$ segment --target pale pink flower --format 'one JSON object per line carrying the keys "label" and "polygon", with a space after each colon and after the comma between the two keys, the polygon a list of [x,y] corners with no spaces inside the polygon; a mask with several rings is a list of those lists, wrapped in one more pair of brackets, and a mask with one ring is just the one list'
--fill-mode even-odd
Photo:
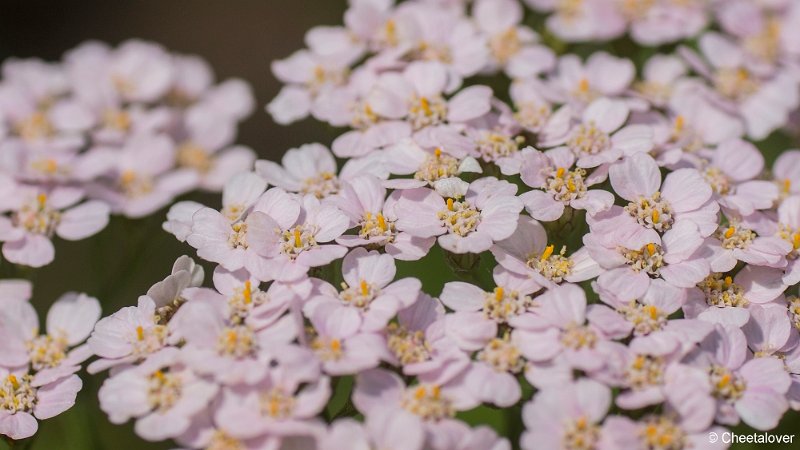
{"label": "pale pink flower", "polygon": [[474,3],[472,14],[480,31],[487,34],[491,58],[488,69],[502,68],[510,78],[519,78],[537,75],[550,69],[555,65],[555,55],[550,49],[537,45],[538,37],[533,30],[521,24],[524,13],[522,6],[516,1],[510,0],[493,1],[489,0],[482,0]]}
{"label": "pale pink flower", "polygon": [[417,423],[419,419],[407,412],[379,412],[368,415],[365,424],[346,418],[337,420],[332,423],[328,432],[320,439],[319,446],[320,450],[339,450],[343,448],[366,449],[376,447],[397,450],[422,450],[425,439],[424,433]]}
{"label": "pale pink flower", "polygon": [[447,382],[458,376],[468,368],[470,362],[468,357],[458,346],[455,340],[446,332],[444,308],[440,302],[421,292],[416,302],[411,306],[400,311],[397,316],[397,322],[388,324],[385,332],[387,345],[392,357],[391,364],[401,367],[404,374],[411,376],[420,375],[427,379],[434,379],[439,383]]}
{"label": "pale pink flower", "polygon": [[394,280],[396,271],[395,261],[390,255],[358,248],[351,251],[342,261],[342,273],[343,279],[341,290],[320,279],[316,292],[305,302],[304,311],[307,317],[336,317],[337,327],[343,333],[354,332],[359,330],[367,332],[377,332],[383,329],[399,310],[409,307],[417,300],[422,284],[418,279],[410,277]]}
{"label": "pale pink flower", "polygon": [[99,301],[84,294],[68,293],[59,298],[49,309],[46,320],[46,329],[44,334],[40,334],[39,321],[33,306],[25,300],[13,300],[4,302],[4,308],[0,315],[0,338],[2,350],[0,360],[0,366],[8,368],[29,367],[35,374],[30,381],[31,386],[38,387],[57,381],[80,370],[80,364],[93,355],[88,346],[82,344],[90,334],[101,314]]}
{"label": "pale pink flower", "polygon": [[3,248],[3,256],[11,262],[36,267],[47,265],[53,260],[55,251],[51,238],[55,235],[68,240],[80,240],[97,233],[107,225],[109,218],[109,207],[100,201],[89,201],[78,204],[84,197],[84,192],[81,188],[67,187],[55,187],[51,189],[36,186],[20,185],[9,189],[2,194],[9,196],[0,203],[0,211],[10,212],[10,217],[0,216],[0,241],[4,241]]}
{"label": "pale pink flower", "polygon": [[414,130],[418,132],[428,127],[435,127],[424,132],[434,136],[449,132],[447,126],[439,127],[441,125],[457,125],[479,117],[490,111],[491,89],[485,86],[473,86],[464,89],[449,99],[445,98],[449,81],[446,67],[437,62],[416,62],[411,64],[401,73],[387,73],[382,75],[369,95],[368,100],[375,114],[388,120],[404,120],[410,123]]}
{"label": "pale pink flower", "polygon": [[782,197],[800,193],[800,182],[796,181],[800,178],[800,150],[792,149],[781,152],[775,161],[772,168],[772,175],[779,188]]}
{"label": "pale pink flower", "polygon": [[352,399],[356,408],[366,416],[377,414],[409,412],[421,419],[408,431],[415,434],[421,428],[427,436],[435,435],[450,423],[456,421],[454,417],[456,412],[470,409],[481,403],[472,394],[459,378],[443,384],[429,383],[422,380],[416,385],[407,386],[397,374],[383,369],[373,369],[359,373],[357,377]]}
{"label": "pale pink flower", "polygon": [[0,435],[4,435],[13,440],[20,440],[33,436],[38,429],[38,424],[36,419],[43,420],[54,417],[69,409],[74,405],[76,396],[82,387],[82,382],[77,375],[71,375],[47,383],[39,387],[32,387],[32,376],[24,372],[11,372],[0,366],[0,390],[7,401],[0,405]]}
{"label": "pale pink flower", "polygon": [[717,325],[716,332],[705,341],[702,347],[705,352],[695,358],[695,364],[707,371],[716,403],[716,422],[731,425],[737,425],[740,419],[750,426],[760,430],[766,430],[774,428],[783,414],[789,407],[785,395],[792,381],[780,359],[771,356],[757,357],[746,361],[747,351],[744,332],[735,327]]}
{"label": "pale pink flower", "polygon": [[593,380],[584,379],[556,388],[548,388],[538,392],[531,401],[524,406],[522,416],[526,429],[521,438],[520,444],[523,449],[530,450],[534,449],[555,450],[570,448],[577,444],[589,448],[597,448],[601,430],[601,424],[611,405],[611,392],[608,387]]}
{"label": "pale pink flower", "polygon": [[566,208],[584,209],[592,215],[610,208],[614,201],[614,194],[600,189],[587,189],[606,180],[606,172],[602,167],[587,175],[586,169],[572,167],[575,162],[575,156],[567,147],[561,147],[543,153],[530,147],[522,151],[524,160],[521,170],[522,181],[530,187],[542,189],[529,191],[520,196],[529,214],[535,219],[543,221],[557,220],[563,215]]}
{"label": "pale pink flower", "polygon": [[589,221],[591,229],[602,240],[617,240],[629,244],[628,248],[637,248],[649,243],[661,244],[662,239],[673,240],[673,234],[697,232],[699,236],[705,237],[716,231],[718,224],[717,214],[719,207],[712,197],[712,189],[697,170],[688,168],[674,171],[668,174],[662,183],[661,172],[654,159],[645,153],[637,153],[609,167],[609,179],[617,195],[629,202],[625,207],[613,206],[607,211],[591,217]]}
{"label": "pale pink flower", "polygon": [[739,261],[757,266],[764,266],[778,268],[783,268],[787,266],[787,260],[786,256],[792,252],[793,248],[792,244],[779,236],[760,236],[734,217],[729,218],[728,226],[721,226],[714,235],[706,240],[706,246],[713,252],[709,259],[713,272],[727,272],[733,270]]}
{"label": "pale pink flower", "polygon": [[646,46],[654,46],[690,38],[698,34],[708,24],[709,14],[707,5],[703,3],[676,3],[664,0],[648,3],[624,3],[619,7],[622,13],[629,18],[630,35],[634,41]]}
{"label": "pale pink flower", "polygon": [[255,207],[255,211],[247,217],[254,225],[247,233],[248,246],[267,262],[264,268],[269,278],[285,282],[294,281],[305,276],[310,268],[323,266],[344,256],[347,251],[346,247],[332,243],[346,231],[349,225],[349,218],[332,204],[320,202],[318,198],[310,194],[298,199],[277,188],[272,188],[264,194]]}
{"label": "pale pink flower", "polygon": [[550,288],[565,281],[575,283],[588,280],[597,276],[602,272],[600,265],[591,258],[586,248],[581,248],[568,255],[566,245],[558,250],[554,244],[548,244],[547,234],[543,226],[536,220],[521,216],[520,217],[513,235],[497,243],[490,249],[499,265],[512,272],[532,278],[538,285]]}
{"label": "pale pink flower", "polygon": [[371,174],[383,179],[389,175],[383,176],[383,170],[380,164],[372,164],[368,165],[360,164],[358,160],[351,160],[342,167],[341,173],[337,175],[336,161],[330,151],[324,146],[320,144],[307,144],[297,148],[288,150],[284,155],[280,165],[272,161],[260,160],[256,162],[256,173],[263,177],[268,183],[281,188],[289,192],[294,192],[306,195],[310,194],[322,199],[338,192],[340,188],[340,180],[346,180],[361,174]]}
{"label": "pale pink flower", "polygon": [[316,360],[305,352],[295,352],[294,356],[282,355],[286,360],[278,365],[262,383],[246,389],[229,389],[224,391],[222,402],[215,414],[215,421],[232,436],[241,439],[249,439],[264,435],[282,437],[317,435],[325,425],[315,417],[324,409],[331,395],[330,378],[320,375]]}
{"label": "pale pink flower", "polygon": [[417,260],[426,255],[435,242],[435,237],[420,238],[405,232],[401,232],[396,229],[397,216],[395,212],[395,206],[400,195],[397,191],[386,197],[386,189],[378,178],[370,175],[363,175],[342,183],[339,194],[330,198],[350,219],[350,225],[358,228],[358,233],[354,235],[343,235],[336,239],[336,242],[347,247],[363,246],[368,248],[383,247],[388,254],[399,260]]}
{"label": "pale pink flower", "polygon": [[188,429],[194,416],[206,408],[218,391],[218,386],[199,377],[191,371],[178,363],[178,349],[170,348],[159,351],[147,358],[142,364],[113,375],[104,382],[98,393],[101,408],[108,416],[111,423],[122,424],[131,419],[137,420],[134,427],[137,434],[148,441],[157,441],[179,436]]}
{"label": "pale pink flower", "polygon": [[171,139],[164,135],[148,134],[135,135],[125,142],[121,149],[106,148],[102,151],[113,153],[110,176],[102,178],[90,186],[89,196],[108,202],[114,212],[134,218],[146,216],[169,204],[174,198],[194,188],[198,182],[197,174],[172,170],[177,156],[177,151]]}
{"label": "pale pink flower", "polygon": [[688,448],[700,450],[721,450],[729,448],[729,444],[720,439],[712,443],[709,439],[709,435],[713,432],[717,436],[723,436],[728,430],[718,426],[711,426],[706,420],[698,421],[698,415],[702,413],[705,420],[706,411],[691,411],[691,407],[696,406],[692,396],[696,393],[692,392],[686,396],[686,408],[682,408],[681,415],[675,418],[670,413],[658,415],[649,415],[638,421],[622,416],[609,416],[604,423],[601,445],[603,449],[614,449],[623,448],[633,450],[648,450],[664,441],[675,442],[685,442]]}
{"label": "pale pink flower", "polygon": [[558,103],[570,104],[575,108],[574,112],[578,114],[593,101],[601,97],[616,98],[622,96],[630,86],[635,76],[635,68],[632,62],[627,59],[615,57],[605,52],[595,52],[583,63],[577,55],[567,55],[560,58],[555,73],[549,78],[542,94],[549,100]]}
{"label": "pale pink flower", "polygon": [[394,178],[383,183],[387,188],[402,190],[434,185],[434,183],[442,179],[458,176],[465,173],[481,173],[482,169],[477,160],[470,153],[474,143],[465,136],[466,142],[444,147],[437,146],[429,148],[424,148],[411,139],[404,139],[385,151],[384,165],[390,174],[401,175],[412,175],[412,178]]}
{"label": "pale pink flower", "polygon": [[187,293],[189,301],[181,308],[169,325],[186,343],[181,349],[181,360],[198,374],[210,376],[218,383],[230,385],[245,383],[252,385],[262,381],[269,373],[269,363],[276,353],[291,351],[290,344],[297,336],[299,331],[294,317],[287,315],[271,323],[250,325],[254,322],[242,321],[240,317],[229,313],[229,303],[222,301],[213,292],[208,295],[202,295],[206,292]]}
{"label": "pale pink flower", "polygon": [[391,357],[387,349],[383,336],[375,332],[363,331],[353,324],[353,320],[343,314],[346,310],[331,302],[322,301],[314,304],[309,303],[304,309],[305,316],[309,318],[312,327],[308,331],[309,346],[321,363],[323,372],[330,375],[339,376],[353,374],[376,367],[383,361],[390,361]]}
{"label": "pale pink flower", "polygon": [[523,355],[532,362],[548,362],[563,354],[563,362],[570,367],[588,372],[600,371],[607,365],[607,356],[612,350],[612,344],[604,336],[599,328],[594,325],[592,317],[586,314],[587,301],[584,291],[576,285],[567,283],[550,289],[537,298],[538,306],[535,319],[516,327],[519,334],[517,344]]}
{"label": "pale pink flower", "polygon": [[548,17],[546,23],[548,29],[561,39],[571,42],[577,42],[597,40],[601,41],[610,40],[623,34],[626,30],[626,24],[625,17],[618,11],[614,2],[607,0],[589,0],[574,4],[559,2],[555,0],[525,0],[526,3],[536,10],[552,12]]}
{"label": "pale pink flower", "polygon": [[714,151],[710,161],[704,169],[704,176],[714,191],[716,199],[722,207],[734,210],[745,217],[757,210],[770,209],[779,196],[779,188],[775,183],[765,180],[756,180],[763,170],[764,166],[764,158],[755,146],[739,139],[722,142]]}
{"label": "pale pink flower", "polygon": [[[760,305],[752,305],[750,309],[750,320],[741,328],[747,339],[747,345],[756,357],[763,357],[774,356],[785,360],[785,352],[796,346],[798,337],[794,330],[785,306],[782,304],[768,303]],[[792,365],[787,362],[787,368]]]}
{"label": "pale pink flower", "polygon": [[631,300],[617,296],[615,292],[605,291],[595,286],[602,301],[614,309],[612,310],[602,305],[589,305],[587,312],[593,323],[606,336],[613,339],[624,339],[632,335],[630,348],[638,351],[645,350],[649,353],[664,354],[691,348],[711,332],[711,326],[705,322],[691,319],[668,319],[682,307],[686,297],[686,289],[673,287],[661,279],[654,279],[642,297]]}
{"label": "pale pink flower", "polygon": [[733,277],[726,274],[713,273],[701,281],[696,288],[688,290],[686,302],[683,307],[685,316],[689,318],[696,318],[713,323],[718,323],[740,327],[747,323],[750,317],[748,305],[769,303],[781,297],[787,287],[782,281],[782,271],[778,269],[747,265]]}
{"label": "pale pink flower", "polygon": [[[229,220],[232,224],[240,220],[249,210],[266,190],[267,182],[259,176],[253,173],[243,173],[234,176],[227,180],[222,190],[222,207],[220,214]],[[182,243],[192,233],[193,215],[198,211],[204,208],[202,204],[192,201],[182,201],[171,206],[167,214],[167,219],[162,226],[164,230],[176,236]]]}
{"label": "pale pink flower", "polygon": [[686,48],[682,48],[682,53],[694,70],[706,78],[710,86],[699,84],[695,86],[695,94],[705,96],[716,105],[724,110],[739,116],[745,127],[749,137],[758,140],[765,138],[769,133],[786,122],[790,112],[795,109],[800,101],[800,95],[796,91],[798,83],[796,75],[789,70],[784,70],[771,74],[759,73],[758,68],[750,64],[742,47],[725,36],[714,32],[707,32],[699,39],[699,46],[703,57]]}
{"label": "pale pink flower", "polygon": [[199,187],[212,191],[219,191],[228,179],[237,174],[251,170],[256,157],[255,153],[247,147],[232,145],[236,135],[237,118],[229,116],[228,112],[220,108],[216,103],[197,103],[185,111],[178,137],[176,155],[177,171],[186,171],[199,176]]}
{"label": "pale pink flower", "polygon": [[539,142],[542,147],[549,147],[563,145],[571,151],[577,159],[576,164],[578,168],[592,168],[616,161],[627,155],[649,152],[654,146],[653,131],[649,126],[640,124],[626,125],[630,110],[624,102],[603,97],[591,102],[582,113],[580,121],[574,125],[571,116],[572,107],[566,106],[554,114],[543,130]]}
{"label": "pale pink flower", "polygon": [[517,187],[509,182],[499,180],[493,177],[488,177],[477,180],[469,185],[457,179],[445,179],[437,181],[437,188],[442,194],[428,188],[420,188],[404,191],[397,203],[395,210],[398,217],[396,224],[398,230],[423,238],[438,236],[438,243],[444,249],[454,253],[479,253],[490,249],[495,242],[508,238],[514,231],[519,213],[523,205],[516,195]]}
{"label": "pale pink flower", "polygon": [[167,325],[158,321],[155,301],[147,296],[140,296],[137,306],[129,306],[121,309],[113,314],[98,321],[88,341],[89,349],[100,358],[89,365],[88,369],[89,373],[96,373],[115,366],[125,365],[144,360],[149,355],[157,352],[166,346],[169,332]]}

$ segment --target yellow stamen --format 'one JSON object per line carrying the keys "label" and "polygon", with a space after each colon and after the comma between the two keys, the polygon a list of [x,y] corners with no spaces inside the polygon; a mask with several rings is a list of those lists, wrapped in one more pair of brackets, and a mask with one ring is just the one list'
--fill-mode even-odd
{"label": "yellow stamen", "polygon": [[361,280],[360,285],[360,287],[361,291],[364,296],[368,295],[369,291],[369,287],[368,283],[364,280]]}
{"label": "yellow stamen", "polygon": [[12,385],[14,389],[18,389],[19,387],[19,382],[15,375],[13,374],[9,374],[8,376],[8,380]]}
{"label": "yellow stamen", "polygon": [[419,400],[423,399],[426,395],[426,390],[423,386],[419,387],[415,390],[414,397]]}
{"label": "yellow stamen", "polygon": [[429,100],[425,97],[421,97],[420,100],[420,106],[425,114],[425,115],[429,116],[432,115],[432,109],[431,111]]}
{"label": "yellow stamen", "polygon": [[338,339],[332,339],[329,344],[331,350],[335,352],[339,352],[341,349],[341,341]]}
{"label": "yellow stamen", "polygon": [[735,231],[735,227],[731,226],[725,231],[724,236],[727,239],[734,235]]}
{"label": "yellow stamen", "polygon": [[660,216],[659,211],[654,209],[652,212],[651,216],[653,224],[658,224],[659,222]]}
{"label": "yellow stamen", "polygon": [[724,279],[724,284],[726,288],[731,286],[733,282],[732,277],[730,276],[726,276]]}
{"label": "yellow stamen", "polygon": [[438,148],[435,148],[434,153],[435,157],[439,158],[442,154],[442,149],[440,147],[436,147]]}
{"label": "yellow stamen", "polygon": [[788,194],[790,192],[791,186],[791,181],[790,179],[787,179],[783,180],[783,192]]}
{"label": "yellow stamen", "polygon": [[554,250],[554,245],[548,245],[544,250],[541,256],[541,261],[545,261],[546,260],[553,254]]}
{"label": "yellow stamen", "polygon": [[568,179],[567,182],[567,187],[570,192],[575,192],[576,190],[576,186],[573,180],[572,179]]}
{"label": "yellow stamen", "polygon": [[676,131],[681,131],[684,127],[685,123],[685,119],[682,115],[678,115],[675,119],[675,121],[674,126]]}
{"label": "yellow stamen", "polygon": [[588,92],[590,87],[588,79],[584,78],[582,78],[579,82],[578,90],[583,93],[587,93]]}
{"label": "yellow stamen", "polygon": [[451,211],[453,211],[454,207],[454,202],[452,198],[448,198],[447,201],[447,209]]}
{"label": "yellow stamen", "polygon": [[658,309],[655,305],[650,305],[646,307],[646,310],[651,319],[655,320],[658,316]]}
{"label": "yellow stamen", "polygon": [[43,208],[45,205],[47,201],[47,196],[45,193],[41,193],[37,195],[37,201],[39,205],[40,208]]}
{"label": "yellow stamen", "polygon": [[299,229],[295,228],[294,233],[294,246],[297,248],[301,247],[302,245],[301,233]]}
{"label": "yellow stamen", "polygon": [[142,326],[137,326],[136,331],[137,335],[137,339],[140,341],[144,340],[144,330]]}
{"label": "yellow stamen", "polygon": [[655,244],[651,243],[649,243],[646,245],[646,249],[648,253],[650,256],[654,255],[656,251]]}
{"label": "yellow stamen", "polygon": [[720,388],[724,388],[725,387],[730,383],[731,379],[731,375],[730,374],[726,374],[721,377],[721,378],[718,383],[718,387]]}
{"label": "yellow stamen", "polygon": [[248,280],[245,282],[243,294],[245,304],[250,304],[252,300],[252,289],[251,282],[252,281]]}
{"label": "yellow stamen", "polygon": [[385,232],[387,229],[387,227],[384,216],[380,213],[376,216],[378,223],[378,225],[381,230]]}
{"label": "yellow stamen", "polygon": [[565,168],[561,167],[559,167],[556,172],[556,177],[561,178],[562,178],[565,173]]}
{"label": "yellow stamen", "polygon": [[431,390],[432,390],[432,396],[434,399],[438,399],[440,397],[441,391],[440,387],[438,385],[434,385]]}
{"label": "yellow stamen", "polygon": [[793,247],[795,250],[800,249],[800,233],[794,233],[792,236],[792,241]]}
{"label": "yellow stamen", "polygon": [[494,289],[495,299],[498,302],[502,300],[504,296],[504,290],[503,288],[498,286]]}
{"label": "yellow stamen", "polygon": [[153,373],[153,376],[159,380],[163,380],[164,378],[164,373],[160,370],[158,370]]}

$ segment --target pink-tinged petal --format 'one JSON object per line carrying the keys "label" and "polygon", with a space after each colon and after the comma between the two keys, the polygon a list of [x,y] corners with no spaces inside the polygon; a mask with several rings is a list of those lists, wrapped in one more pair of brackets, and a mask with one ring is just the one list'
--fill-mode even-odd
{"label": "pink-tinged petal", "polygon": [[744,423],[758,430],[769,430],[775,428],[778,424],[780,419],[788,408],[788,403],[784,395],[769,389],[747,389],[739,400],[735,403],[734,407]]}
{"label": "pink-tinged petal", "polygon": [[710,267],[708,261],[704,259],[692,259],[681,262],[667,265],[661,268],[660,272],[663,279],[674,286],[678,287],[687,288],[693,287],[707,276],[710,272]]}
{"label": "pink-tinged petal", "polygon": [[76,374],[50,385],[44,386],[38,389],[37,396],[37,402],[34,411],[34,415],[39,419],[47,419],[58,415],[72,407],[74,405],[77,393],[81,390],[83,384],[80,378]]}
{"label": "pink-tinged petal", "polygon": [[282,125],[287,125],[291,123],[302,119],[308,116],[311,108],[311,96],[309,92],[302,88],[294,86],[284,86],[279,93],[267,106],[267,110],[270,114],[275,122]]}
{"label": "pink-tinged petal", "polygon": [[747,265],[735,276],[735,282],[741,286],[744,290],[744,295],[747,300],[753,303],[767,303],[775,299],[783,293],[787,287],[782,281],[783,273],[780,269],[776,269]]}
{"label": "pink-tinged petal", "polygon": [[573,263],[571,273],[565,277],[565,280],[573,283],[577,283],[598,277],[603,272],[603,268],[592,257],[586,247],[583,247],[568,257]]}
{"label": "pink-tinged petal", "polygon": [[285,230],[292,227],[297,220],[302,208],[300,203],[296,198],[280,188],[270,188],[261,196],[254,207],[254,211],[263,213],[269,216],[280,225],[280,228]]}
{"label": "pink-tinged petal", "polygon": [[762,357],[749,360],[740,368],[740,373],[745,380],[748,387],[757,390],[768,389],[780,394],[785,394],[789,390],[791,383],[791,378],[785,369],[784,363],[780,359],[773,357]]}
{"label": "pink-tinged petal", "polygon": [[399,405],[404,387],[404,383],[400,377],[392,372],[381,369],[374,369],[362,372],[356,377],[356,384],[352,398],[354,404],[359,411],[368,416],[370,412],[388,406]]}
{"label": "pink-tinged petal", "polygon": [[471,284],[457,281],[451,282],[445,284],[442,292],[439,297],[444,304],[455,311],[477,311],[482,308],[487,294],[480,288]]}
{"label": "pink-tinged petal", "polygon": [[607,295],[613,298],[617,298],[621,301],[629,301],[632,299],[640,298],[647,290],[650,284],[650,279],[646,273],[642,272],[636,273],[626,266],[620,268],[608,271],[600,275],[597,280],[597,289]]}
{"label": "pink-tinged petal", "polygon": [[601,98],[591,103],[586,109],[583,114],[583,123],[594,123],[602,132],[610,133],[621,127],[625,122],[630,111],[624,102],[605,98]]}
{"label": "pink-tinged petal", "polygon": [[637,201],[640,196],[650,197],[658,190],[661,184],[661,173],[654,159],[645,153],[638,153],[612,165],[609,169],[609,175],[610,181],[615,192],[623,198],[630,201]]}
{"label": "pink-tinged petal", "polygon": [[669,404],[680,414],[682,427],[691,431],[705,430],[713,421],[716,409],[715,400],[709,395],[711,388],[708,381],[708,375],[701,370],[677,364],[668,367],[665,376],[666,380],[665,393]]}
{"label": "pink-tinged petal", "polygon": [[733,326],[738,328],[746,324],[750,316],[749,310],[743,308],[733,307],[717,307],[713,306],[708,308],[697,316],[697,318],[710,323]]}
{"label": "pink-tinged petal", "polygon": [[539,310],[540,315],[550,321],[550,323],[556,326],[565,326],[571,323],[578,324],[584,324],[587,301],[585,293],[579,286],[572,284],[564,284],[549,290],[538,298],[541,303]]}
{"label": "pink-tinged petal", "polygon": [[63,296],[53,304],[48,312],[46,322],[47,332],[52,335],[60,335],[65,337],[69,346],[74,346],[84,341],[90,334],[101,315],[101,308],[98,300],[83,294],[70,293]]}
{"label": "pink-tinged petal", "polygon": [[636,154],[650,152],[654,146],[654,135],[653,128],[647,125],[630,125],[622,128],[612,136],[611,141],[614,148],[620,150],[624,156],[628,156]]}
{"label": "pink-tinged petal", "polygon": [[668,201],[675,212],[680,213],[686,212],[698,209],[708,201],[712,193],[711,187],[696,169],[679,169],[671,173],[666,177],[661,191],[662,197]]}
{"label": "pink-tinged petal", "polygon": [[629,322],[620,314],[610,308],[603,305],[598,305],[589,305],[587,313],[587,320],[602,332],[604,336],[610,339],[622,339],[630,335],[633,325]]}
{"label": "pink-tinged petal", "polygon": [[3,256],[9,261],[15,263],[32,267],[41,267],[48,264],[53,261],[55,254],[55,250],[51,241],[45,236],[41,235],[27,234],[20,240],[4,243],[2,250]]}
{"label": "pink-tinged petal", "polygon": [[520,330],[516,330],[514,334],[516,343],[525,358],[531,361],[549,361],[561,352],[560,335],[559,331],[555,328],[552,328],[539,332]]}
{"label": "pink-tinged petal", "polygon": [[594,189],[592,190],[588,190],[583,197],[570,202],[570,205],[574,208],[586,210],[589,215],[594,215],[607,210],[614,204],[614,195],[610,192],[599,189]]}
{"label": "pink-tinged petal", "polygon": [[465,122],[479,117],[489,112],[491,108],[490,101],[492,97],[492,90],[486,86],[472,86],[462,90],[448,102],[448,114],[447,119],[451,122]]}
{"label": "pink-tinged petal", "polygon": [[682,220],[673,224],[672,228],[665,233],[662,238],[662,245],[665,251],[664,260],[667,264],[672,264],[687,260],[694,254],[697,249],[701,247],[704,241],[698,230],[696,225],[692,222],[687,220]]}
{"label": "pink-tinged petal", "polygon": [[506,372],[498,372],[484,364],[474,364],[465,376],[465,383],[470,392],[484,402],[490,403],[502,407],[508,407],[512,406],[518,402],[522,393],[519,383],[514,376]]}
{"label": "pink-tinged petal", "polygon": [[519,198],[524,203],[526,211],[535,219],[546,222],[554,221],[560,218],[564,211],[564,203],[554,199],[552,195],[546,192],[538,190],[532,190],[521,195]]}
{"label": "pink-tinged petal", "polygon": [[56,231],[59,237],[69,240],[79,240],[95,234],[101,230],[108,224],[110,211],[109,206],[105,203],[97,201],[90,201],[65,211],[62,215]]}
{"label": "pink-tinged petal", "polygon": [[770,303],[762,305],[753,304],[750,308],[750,321],[741,329],[747,337],[750,348],[756,351],[764,351],[770,353],[782,348],[786,345],[791,335],[792,329],[792,325],[786,313],[785,307]]}
{"label": "pink-tinged petal", "polygon": [[493,321],[486,319],[481,312],[462,312],[445,316],[445,332],[459,347],[465,350],[478,350],[484,347],[489,340],[496,336],[497,332],[497,324]]}
{"label": "pink-tinged petal", "polygon": [[739,182],[753,179],[762,172],[764,165],[764,158],[755,146],[749,142],[738,139],[734,139],[720,144],[713,155],[712,162],[713,166],[721,170],[727,176],[733,180]]}
{"label": "pink-tinged petal", "polygon": [[7,436],[11,439],[16,440],[20,440],[28,438],[34,435],[38,429],[38,423],[34,417],[30,414],[25,412],[20,412],[13,414],[6,413],[0,414],[0,434]]}

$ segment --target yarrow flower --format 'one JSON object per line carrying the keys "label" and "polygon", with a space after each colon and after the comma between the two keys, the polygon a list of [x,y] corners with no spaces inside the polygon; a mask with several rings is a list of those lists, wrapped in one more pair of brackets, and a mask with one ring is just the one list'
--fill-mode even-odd
{"label": "yarrow flower", "polygon": [[791,139],[790,113],[798,107],[800,8],[791,2],[729,2],[497,0],[351,0],[340,25],[311,28],[305,36],[306,47],[271,66],[283,88],[265,109],[282,125],[310,116],[331,126],[338,136],[330,143],[295,145],[278,161],[257,160],[251,151],[234,145],[236,125],[253,107],[246,86],[234,80],[215,85],[209,69],[197,58],[170,54],[157,45],[132,40],[114,49],[95,43],[79,47],[58,64],[12,61],[4,64],[0,93],[0,234],[6,260],[40,266],[53,258],[50,238],[81,239],[101,230],[111,214],[146,216],[196,188],[223,192],[220,205],[185,199],[171,206],[162,227],[197,254],[177,259],[166,277],[100,321],[97,301],[72,293],[55,303],[41,336],[24,282],[0,282],[0,432],[18,440],[35,431],[35,423],[70,406],[80,383],[75,374],[90,356],[89,373],[109,372],[100,390],[100,407],[114,424],[134,421],[134,431],[147,441],[171,440],[187,449],[286,449],[395,448],[407,450],[611,449],[678,450],[726,447],[707,438],[738,424],[766,432],[800,408],[800,187],[800,151],[775,147]]}

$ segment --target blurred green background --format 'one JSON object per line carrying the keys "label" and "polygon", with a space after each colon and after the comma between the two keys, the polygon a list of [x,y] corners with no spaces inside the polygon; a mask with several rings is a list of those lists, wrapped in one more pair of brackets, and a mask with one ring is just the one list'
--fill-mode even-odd
{"label": "blurred green background", "polygon": [[[65,51],[90,38],[116,44],[133,37],[156,41],[173,51],[201,55],[213,66],[219,79],[234,76],[247,80],[253,87],[259,108],[240,128],[240,143],[251,146],[262,158],[277,160],[288,149],[304,143],[317,141],[327,144],[337,135],[334,130],[310,120],[287,127],[276,126],[262,108],[278,92],[280,85],[269,72],[270,61],[286,56],[303,45],[303,35],[311,26],[340,24],[346,0],[140,0],[136,1],[68,0],[3,0],[0,4],[0,59],[11,57],[36,57],[57,61]],[[91,239],[77,242],[57,241],[57,256],[54,263],[42,269],[22,274],[35,281],[34,303],[41,315],[65,291],[81,291],[99,297],[106,315],[131,304],[155,282],[167,275],[175,258],[185,253],[193,256],[193,250],[160,229],[165,210],[150,217],[136,221],[114,218],[107,228]],[[131,425],[112,426],[98,407],[96,394],[103,378],[84,376],[85,386],[75,407],[59,417],[44,422],[29,448],[37,450],[151,450],[174,448],[170,443],[146,443],[133,434]],[[440,293],[442,282],[453,277],[440,252],[435,252],[420,264],[401,264],[399,275],[423,275],[425,290],[434,295]],[[465,414],[464,418],[474,423],[489,423],[503,433],[509,426],[502,411],[482,408]],[[799,146],[784,134],[775,134],[764,147],[770,164],[780,150]],[[776,433],[795,433],[800,427],[797,413],[789,413]],[[215,207],[219,202],[218,195],[193,194],[189,197]],[[787,446],[752,445],[733,447],[740,450],[782,448]],[[489,275],[489,267],[484,267],[482,279]],[[0,266],[0,273],[7,274],[8,268]],[[5,442],[0,441],[0,449],[8,448]],[[800,441],[792,447],[800,448]]]}

